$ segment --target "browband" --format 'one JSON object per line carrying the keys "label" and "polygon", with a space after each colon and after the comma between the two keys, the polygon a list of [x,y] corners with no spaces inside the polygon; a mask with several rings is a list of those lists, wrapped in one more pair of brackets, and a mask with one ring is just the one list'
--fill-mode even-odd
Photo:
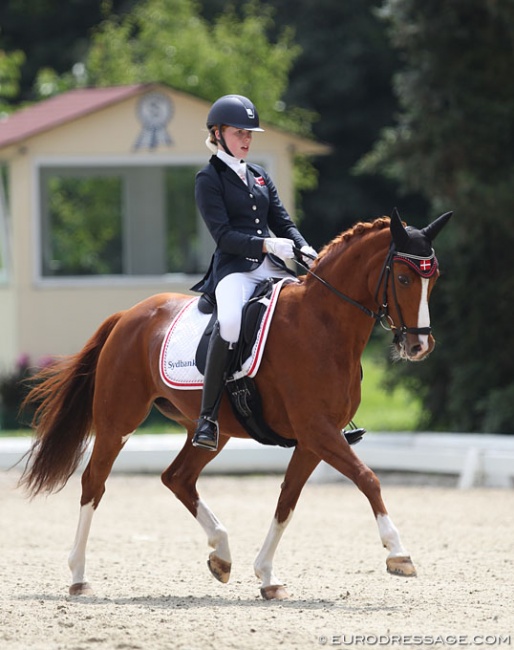
{"label": "browband", "polygon": [[402,262],[408,265],[421,276],[427,278],[431,277],[436,271],[438,267],[438,262],[433,249],[432,250],[432,254],[428,257],[424,256],[424,257],[396,251],[393,256],[393,260],[396,261]]}

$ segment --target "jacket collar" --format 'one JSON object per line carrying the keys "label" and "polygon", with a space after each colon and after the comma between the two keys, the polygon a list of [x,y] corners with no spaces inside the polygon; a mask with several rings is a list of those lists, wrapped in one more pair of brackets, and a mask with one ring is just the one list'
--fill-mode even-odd
{"label": "jacket collar", "polygon": [[[223,173],[229,169],[230,169],[228,165],[216,155],[212,155],[209,162],[215,169],[219,174]],[[227,175],[224,177],[238,187],[243,188],[247,190],[249,186],[248,186],[240,179],[236,173]],[[247,175],[250,181],[252,187],[255,183],[256,171],[247,163],[247,169],[253,173]]]}

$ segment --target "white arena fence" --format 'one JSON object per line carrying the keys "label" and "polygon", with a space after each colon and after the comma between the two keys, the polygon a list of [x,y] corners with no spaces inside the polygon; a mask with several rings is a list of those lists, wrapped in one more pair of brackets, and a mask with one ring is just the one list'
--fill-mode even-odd
{"label": "white arena fence", "polygon": [[[388,433],[368,432],[355,449],[360,458],[375,471],[435,474],[455,477],[457,486],[463,489],[479,486],[509,488],[514,487],[514,436],[486,434],[413,433]],[[261,445],[250,439],[231,439],[225,448],[204,470],[204,474],[249,474],[284,473],[292,453],[291,449]],[[130,437],[115,463],[113,472],[124,473],[160,473],[171,463],[182,447],[186,438],[185,434],[141,434]],[[27,437],[0,437],[0,470],[7,470],[20,461],[30,446],[31,440]],[[326,463],[321,463],[311,477],[311,481],[328,482],[345,479]],[[89,451],[81,466],[81,470],[87,461]]]}

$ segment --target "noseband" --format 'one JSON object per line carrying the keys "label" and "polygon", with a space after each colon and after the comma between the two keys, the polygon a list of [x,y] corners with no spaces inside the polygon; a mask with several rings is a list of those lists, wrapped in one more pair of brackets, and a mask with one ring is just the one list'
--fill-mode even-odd
{"label": "noseband", "polygon": [[[301,261],[301,255],[313,260],[317,258],[294,247],[294,251],[298,258],[295,258],[295,262],[338,297],[353,305],[380,324],[384,329],[394,332],[394,341],[398,343],[406,334],[423,335],[430,335],[432,327],[406,327],[397,297],[396,285],[392,269],[394,261],[406,262],[421,275],[416,265],[409,261],[413,256],[397,252],[393,241],[390,247],[388,254],[381,269],[374,298],[379,307],[378,311],[373,311],[340,291],[313,271]],[[388,286],[391,278],[393,302],[400,320],[400,327],[396,326],[389,312],[388,295]],[[434,273],[437,267],[437,261],[434,256],[430,276]],[[382,285],[382,299],[378,297]]]}

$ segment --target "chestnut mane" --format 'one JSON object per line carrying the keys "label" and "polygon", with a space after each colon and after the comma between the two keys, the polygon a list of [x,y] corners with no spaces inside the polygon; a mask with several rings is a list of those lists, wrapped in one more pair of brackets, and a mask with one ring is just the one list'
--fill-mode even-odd
{"label": "chestnut mane", "polygon": [[390,227],[390,221],[389,217],[380,217],[370,222],[359,222],[337,236],[330,242],[324,246],[313,266],[313,270],[321,263],[327,261],[329,263],[334,255],[339,256],[344,248],[352,242],[355,238],[363,236],[375,230],[382,230]]}

